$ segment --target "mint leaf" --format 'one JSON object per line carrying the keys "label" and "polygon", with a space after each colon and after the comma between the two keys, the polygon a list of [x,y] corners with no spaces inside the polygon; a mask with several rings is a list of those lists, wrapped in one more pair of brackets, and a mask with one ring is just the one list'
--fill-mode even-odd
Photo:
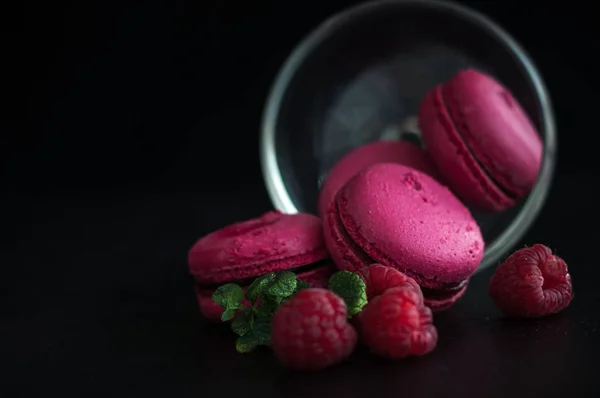
{"label": "mint leaf", "polygon": [[253,304],[259,296],[261,296],[263,293],[270,285],[275,278],[275,273],[270,273],[254,280],[248,288],[246,292],[246,297],[249,302]]}
{"label": "mint leaf", "polygon": [[241,287],[233,283],[221,286],[215,290],[212,296],[212,301],[224,308],[221,318],[222,321],[227,321],[233,318],[238,310],[243,308],[242,301],[244,297],[244,293]]}
{"label": "mint leaf", "polygon": [[222,312],[221,319],[223,321],[227,321],[232,319],[235,315],[237,311],[237,309],[233,309],[229,308],[227,309],[226,309]]}
{"label": "mint leaf", "polygon": [[253,318],[253,314],[251,311],[247,310],[238,315],[232,322],[231,325],[232,331],[239,336],[243,336],[251,330],[252,326]]}
{"label": "mint leaf", "polygon": [[257,317],[254,322],[252,333],[254,337],[258,342],[258,344],[263,345],[270,346],[271,342],[270,333],[271,335],[271,317]]}
{"label": "mint leaf", "polygon": [[274,298],[278,298],[280,302],[281,299],[289,297],[293,295],[296,289],[297,283],[296,276],[293,272],[285,271],[275,273],[275,277],[271,282],[267,290],[266,289],[266,294]]}
{"label": "mint leaf", "polygon": [[212,300],[226,310],[230,309],[235,310],[242,308],[241,304],[244,297],[244,293],[241,287],[236,284],[229,284],[223,285],[216,289],[212,296]]}
{"label": "mint leaf", "polygon": [[297,279],[295,293],[303,289],[309,288],[310,286],[306,281],[299,279]]}
{"label": "mint leaf", "polygon": [[248,353],[252,351],[259,345],[258,341],[255,337],[250,334],[246,334],[248,335],[241,336],[237,338],[235,343],[236,349],[239,353]]}
{"label": "mint leaf", "polygon": [[[307,283],[302,281],[298,282],[293,272],[285,271],[267,274],[254,280],[246,291],[245,297],[252,304],[232,320],[231,330],[239,336],[236,341],[236,350],[241,353],[247,353],[262,345],[271,346],[271,320],[273,315],[282,302],[290,298],[300,289],[309,287]],[[234,284],[219,287],[213,296],[213,300],[224,308],[222,320],[232,319],[239,310],[245,308],[242,304],[243,292],[240,287]]]}
{"label": "mint leaf", "polygon": [[252,329],[242,336],[238,337],[236,341],[236,350],[241,353],[249,353],[259,346],[270,346],[271,339],[270,341],[271,322],[270,317],[262,317],[258,318],[255,318]]}
{"label": "mint leaf", "polygon": [[280,304],[273,300],[265,299],[267,300],[263,300],[259,306],[255,308],[255,313],[257,317],[271,317]]}
{"label": "mint leaf", "polygon": [[339,271],[332,275],[329,280],[329,290],[330,290],[343,298],[346,303],[348,311],[348,316],[350,317],[360,312],[363,307],[367,304],[366,286],[363,280],[358,275],[348,271]]}

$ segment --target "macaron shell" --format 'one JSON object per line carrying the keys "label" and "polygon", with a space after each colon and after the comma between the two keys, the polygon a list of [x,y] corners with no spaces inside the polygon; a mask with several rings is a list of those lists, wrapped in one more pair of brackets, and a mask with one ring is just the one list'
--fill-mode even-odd
{"label": "macaron shell", "polygon": [[454,192],[468,205],[478,210],[491,212],[504,210],[515,204],[515,200],[502,191],[481,167],[469,149],[456,129],[453,121],[443,101],[441,90],[441,86],[437,86],[427,94],[419,109],[419,122],[422,136],[428,151],[436,162],[441,173]]}
{"label": "macaron shell", "polygon": [[313,215],[300,213],[291,215],[278,212],[269,212],[259,218],[235,224],[214,232],[198,240],[189,252],[188,259],[189,269],[199,284],[215,284],[255,277],[271,272],[289,269],[319,261],[329,256],[324,243],[321,219]]}
{"label": "macaron shell", "polygon": [[438,179],[439,174],[434,163],[423,149],[413,143],[406,141],[377,141],[360,146],[348,153],[339,160],[329,172],[322,185],[318,199],[318,214],[324,219],[326,218],[329,205],[334,198],[338,190],[352,177],[358,172],[365,167],[377,163],[395,163],[404,164],[426,173]]}
{"label": "macaron shell", "polygon": [[444,85],[442,95],[463,139],[480,164],[481,163],[488,174],[506,191],[515,198],[520,198],[531,190],[537,178],[542,158],[543,146],[540,137],[532,123],[518,102],[507,89],[492,77],[472,69],[468,69],[459,73]]}
{"label": "macaron shell", "polygon": [[357,245],[347,233],[339,218],[336,201],[335,200],[330,203],[329,209],[323,221],[324,237],[326,246],[333,261],[339,270],[355,271],[372,264],[373,260]]}
{"label": "macaron shell", "polygon": [[373,165],[360,172],[347,183],[336,199],[340,218],[349,236],[376,262],[396,268],[415,279],[422,287],[439,288],[445,284],[461,282],[472,275],[483,257],[484,243],[479,227],[468,210],[449,190],[427,175],[402,165],[388,163]]}

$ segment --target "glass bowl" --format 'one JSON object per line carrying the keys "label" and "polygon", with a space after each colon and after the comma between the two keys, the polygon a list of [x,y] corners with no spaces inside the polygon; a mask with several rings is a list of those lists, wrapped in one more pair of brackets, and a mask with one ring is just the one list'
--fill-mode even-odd
{"label": "glass bowl", "polygon": [[530,58],[513,38],[487,17],[458,4],[433,0],[368,2],[346,10],[325,21],[296,47],[281,69],[268,96],[263,118],[260,149],[263,174],[268,192],[275,208],[287,213],[304,212],[315,213],[320,183],[337,160],[355,147],[377,140],[401,139],[420,140],[416,116],[420,101],[430,89],[467,67],[472,67],[494,76],[506,86],[519,101],[541,134],[544,142],[544,156],[537,183],[527,198],[511,209],[497,214],[474,214],[481,228],[486,244],[485,254],[479,270],[496,263],[519,241],[538,215],[549,190],[554,169],[556,146],[556,129],[549,95],[540,75]]}

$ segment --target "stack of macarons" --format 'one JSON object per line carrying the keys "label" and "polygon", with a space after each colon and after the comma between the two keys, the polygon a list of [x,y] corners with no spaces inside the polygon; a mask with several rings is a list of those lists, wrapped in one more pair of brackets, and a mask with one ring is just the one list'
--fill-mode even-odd
{"label": "stack of macarons", "polygon": [[218,285],[229,282],[245,282],[274,270],[293,270],[314,286],[323,286],[328,276],[336,269],[355,271],[375,263],[393,267],[411,277],[420,285],[427,305],[438,311],[449,307],[464,294],[469,279],[483,258],[485,244],[479,227],[469,211],[496,212],[508,209],[529,193],[535,183],[540,166],[543,148],[539,135],[516,99],[495,78],[468,68],[431,90],[425,97],[419,111],[419,124],[425,149],[410,142],[384,141],[367,144],[348,153],[333,167],[323,182],[318,200],[318,215],[269,213],[258,219],[232,225],[200,239],[189,252],[189,267],[196,280],[197,292],[202,313],[209,318],[219,317],[221,308],[210,302],[210,294]]}

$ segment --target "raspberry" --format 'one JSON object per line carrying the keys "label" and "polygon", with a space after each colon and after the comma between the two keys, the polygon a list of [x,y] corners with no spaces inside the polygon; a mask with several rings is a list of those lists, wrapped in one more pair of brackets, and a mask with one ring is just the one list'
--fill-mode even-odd
{"label": "raspberry", "polygon": [[532,247],[520,249],[507,258],[497,269],[490,281],[489,288],[490,295],[497,305],[505,315],[519,317],[538,317],[559,312],[570,304],[573,297],[571,280],[566,263],[559,257],[552,254],[552,250],[542,244],[537,244]]}
{"label": "raspberry", "polygon": [[356,272],[362,279],[365,283],[367,288],[367,298],[369,300],[383,293],[388,289],[401,286],[409,286],[415,289],[419,293],[422,303],[423,301],[423,297],[420,286],[411,278],[394,268],[378,264],[372,264],[372,265],[362,268]]}
{"label": "raspberry", "polygon": [[432,311],[424,305],[418,293],[407,285],[386,290],[382,295],[376,297],[364,308],[359,317],[361,335],[366,345],[375,353],[388,358],[403,358],[411,355],[416,356],[427,354],[435,348],[438,337],[437,330],[432,322]]}
{"label": "raspberry", "polygon": [[340,362],[349,356],[357,343],[357,334],[353,327],[347,322],[347,309],[343,299],[332,292],[322,288],[308,288],[300,291],[293,297],[278,308],[272,319],[271,344],[275,354],[282,363],[288,367],[300,370],[317,370]]}

